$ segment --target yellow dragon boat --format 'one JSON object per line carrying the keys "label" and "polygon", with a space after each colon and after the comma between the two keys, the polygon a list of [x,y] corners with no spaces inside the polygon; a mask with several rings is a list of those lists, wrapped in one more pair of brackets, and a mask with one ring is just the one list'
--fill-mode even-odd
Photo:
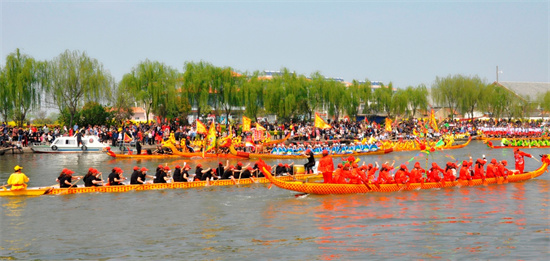
{"label": "yellow dragon boat", "polygon": [[[485,181],[481,179],[476,179],[469,181],[459,181],[440,183],[431,182],[423,183],[397,184],[383,184],[377,185],[369,183],[365,184],[329,184],[312,182],[292,181],[287,181],[274,178],[265,168],[266,164],[260,167],[265,175],[274,185],[283,189],[295,191],[308,194],[350,194],[376,192],[394,192],[404,190],[430,189],[439,188],[467,186],[476,186],[488,184],[502,184],[504,178],[487,178]],[[535,178],[541,175],[548,170],[548,166],[550,163],[549,155],[542,155],[542,165],[537,169],[533,171],[521,174],[509,175],[507,179],[508,182],[519,182]]]}
{"label": "yellow dragon boat", "polygon": [[[10,189],[0,190],[0,196],[38,196],[47,194],[52,195],[77,194],[84,193],[109,193],[152,190],[179,189],[197,188],[215,186],[248,185],[246,184],[260,183],[264,184],[270,182],[267,178],[263,177],[251,179],[250,178],[242,179],[235,179],[235,181],[228,179],[210,181],[209,186],[206,181],[183,182],[163,183],[158,183],[138,185],[105,186],[93,187],[82,187],[60,188],[58,186],[29,188],[22,190],[11,191]],[[279,176],[274,178],[287,181],[315,179],[320,176],[316,174],[297,174],[294,176]]]}

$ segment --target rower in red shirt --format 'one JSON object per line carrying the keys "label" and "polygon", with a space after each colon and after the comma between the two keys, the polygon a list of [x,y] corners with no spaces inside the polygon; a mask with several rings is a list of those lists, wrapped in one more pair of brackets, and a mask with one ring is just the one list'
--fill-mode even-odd
{"label": "rower in red shirt", "polygon": [[394,183],[393,179],[390,175],[389,172],[394,168],[390,166],[389,165],[385,163],[381,165],[383,166],[382,167],[379,172],[379,175],[377,183],[382,184],[392,184]]}
{"label": "rower in red shirt", "polygon": [[529,158],[534,158],[533,156],[527,153],[521,151],[517,148],[515,148],[514,151],[515,167],[519,172],[519,174],[524,173],[524,156],[531,157]]}
{"label": "rower in red shirt", "polygon": [[322,173],[324,181],[324,183],[332,183],[332,174],[334,170],[334,165],[332,157],[329,156],[327,150],[323,150],[322,153],[323,157],[320,159],[319,164],[318,171]]}
{"label": "rower in red shirt", "polygon": [[410,173],[409,173],[405,164],[401,164],[400,168],[395,174],[395,178],[394,176],[395,183],[400,184],[406,184],[409,179],[406,177],[410,176]]}
{"label": "rower in red shirt", "polygon": [[481,179],[485,180],[484,165],[486,162],[486,161],[481,159],[477,159],[474,168],[474,174],[473,179]]}
{"label": "rower in red shirt", "polygon": [[440,171],[442,174],[444,171],[437,163],[433,162],[432,164],[432,168],[430,168],[430,169],[427,176],[427,182],[438,182],[442,179],[441,178],[439,175]]}
{"label": "rower in red shirt", "polygon": [[496,159],[493,158],[490,163],[491,164],[488,164],[486,172],[486,178],[494,178],[496,175],[497,167],[497,163]]}
{"label": "rower in red shirt", "polygon": [[471,159],[470,157],[470,162],[469,162],[465,160],[462,163],[462,165],[459,174],[459,179],[462,180],[468,180],[468,181],[472,179],[472,177],[469,169],[472,163]]}
{"label": "rower in red shirt", "polygon": [[377,162],[376,163],[376,167],[373,167],[372,163],[369,163],[367,167],[367,177],[369,182],[372,183],[375,181],[375,174],[378,169],[379,166]]}
{"label": "rower in red shirt", "polygon": [[409,180],[410,183],[423,183],[424,181],[423,173],[425,173],[427,172],[423,169],[421,167],[419,162],[416,162],[413,169],[410,171]]}
{"label": "rower in red shirt", "polygon": [[448,162],[445,169],[444,174],[444,181],[455,181],[455,173],[456,165],[452,162]]}

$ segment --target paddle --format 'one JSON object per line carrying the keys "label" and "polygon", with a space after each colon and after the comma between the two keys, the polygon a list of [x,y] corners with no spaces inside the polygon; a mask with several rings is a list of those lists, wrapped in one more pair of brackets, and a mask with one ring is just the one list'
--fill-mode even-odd
{"label": "paddle", "polygon": [[372,188],[368,185],[368,181],[366,181],[366,180],[361,178],[362,183],[366,186],[369,191],[372,191]]}
{"label": "paddle", "polygon": [[78,178],[76,182],[75,180],[75,182],[71,184],[72,185],[65,190],[63,190],[59,193],[62,194],[68,194],[70,188],[71,188],[81,180],[82,180],[82,178]]}

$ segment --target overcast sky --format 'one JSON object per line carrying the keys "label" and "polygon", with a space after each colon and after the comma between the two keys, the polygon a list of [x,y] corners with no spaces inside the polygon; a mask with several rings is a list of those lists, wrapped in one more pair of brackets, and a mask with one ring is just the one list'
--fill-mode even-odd
{"label": "overcast sky", "polygon": [[499,81],[549,82],[549,1],[267,1],[76,1],[1,1],[1,45],[0,64],[5,65],[5,57],[19,47],[23,53],[40,60],[51,60],[67,49],[83,51],[103,64],[118,81],[141,61],[147,59],[160,61],[181,71],[185,61],[205,61],[217,66],[229,66],[239,72],[287,69],[308,76],[317,70],[327,77],[342,77],[347,81],[368,79],[372,81],[393,82],[394,86],[402,88],[422,84],[431,85],[437,76],[443,77],[452,74],[477,75],[489,82],[496,81],[496,65],[501,71]]}

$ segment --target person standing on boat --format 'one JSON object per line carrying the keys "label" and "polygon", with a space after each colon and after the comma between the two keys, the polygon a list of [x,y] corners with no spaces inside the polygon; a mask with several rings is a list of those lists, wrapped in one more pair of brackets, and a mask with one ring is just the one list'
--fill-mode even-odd
{"label": "person standing on boat", "polygon": [[514,151],[515,166],[516,170],[518,170],[520,175],[521,174],[524,173],[524,157],[526,156],[534,159],[534,157],[532,155],[521,151],[517,148],[515,148]]}
{"label": "person standing on boat", "polygon": [[27,184],[26,184],[29,180],[29,178],[23,173],[22,172],[23,167],[16,165],[14,168],[15,173],[12,173],[8,179],[7,184],[6,186],[10,185],[11,186],[11,190],[23,190],[27,188]]}
{"label": "person standing on boat", "polygon": [[332,183],[332,174],[334,170],[334,165],[332,157],[328,155],[328,151],[323,149],[322,153],[323,157],[321,159],[320,158],[318,171],[322,173],[324,181],[324,183]]}
{"label": "person standing on boat", "polygon": [[77,147],[81,147],[82,144],[83,146],[82,139],[82,133],[80,131],[76,130],[76,134],[75,134],[77,142]]}
{"label": "person standing on boat", "polygon": [[100,173],[97,169],[91,168],[90,168],[88,172],[84,177],[84,181],[85,187],[103,186],[103,182],[101,178],[100,179],[101,171]]}
{"label": "person standing on boat", "polygon": [[304,165],[305,170],[305,174],[313,174],[313,168],[315,165],[315,160],[313,152],[309,149],[308,148],[305,152],[305,156],[309,157],[308,158],[308,162]]}
{"label": "person standing on boat", "polygon": [[126,179],[126,178],[122,176],[123,170],[117,167],[116,167],[112,169],[112,171],[108,177],[109,183],[110,186],[114,186],[123,185],[122,182],[122,181]]}

